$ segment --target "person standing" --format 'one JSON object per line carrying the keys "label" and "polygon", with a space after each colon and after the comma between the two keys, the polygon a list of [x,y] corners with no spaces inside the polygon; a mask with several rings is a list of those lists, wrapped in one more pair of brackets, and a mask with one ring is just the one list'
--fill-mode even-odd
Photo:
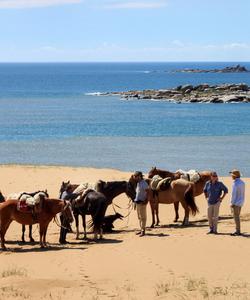
{"label": "person standing", "polygon": [[207,234],[217,234],[217,226],[219,214],[219,211],[220,205],[225,196],[228,192],[227,188],[222,182],[218,180],[218,176],[216,172],[211,172],[210,179],[210,180],[206,182],[204,189],[205,198],[207,199],[208,203],[208,218],[210,230]]}
{"label": "person standing", "polygon": [[146,222],[147,218],[146,211],[147,204],[148,192],[149,187],[147,183],[143,178],[143,175],[141,171],[136,171],[133,176],[137,184],[136,189],[136,196],[134,200],[136,207],[138,218],[139,220],[140,230],[137,234],[141,237],[145,235]]}
{"label": "person standing", "polygon": [[230,235],[236,236],[241,235],[240,220],[240,215],[241,209],[244,203],[245,197],[245,185],[244,181],[241,180],[241,175],[239,170],[235,169],[229,172],[231,174],[233,181],[232,189],[231,202],[231,207],[236,227],[236,231]]}
{"label": "person standing", "polygon": [[[59,242],[61,244],[65,244],[67,243],[66,238],[67,233],[69,232],[71,228],[70,224],[65,218],[62,213],[60,216],[60,218],[61,224]],[[68,200],[71,201],[79,196],[79,194],[73,193],[73,189],[72,185],[69,184],[66,189],[62,194],[60,199],[64,200]]]}

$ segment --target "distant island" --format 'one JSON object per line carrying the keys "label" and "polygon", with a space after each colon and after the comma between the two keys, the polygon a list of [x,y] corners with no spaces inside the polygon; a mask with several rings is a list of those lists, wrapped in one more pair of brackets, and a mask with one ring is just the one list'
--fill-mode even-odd
{"label": "distant island", "polygon": [[196,86],[190,85],[185,85],[170,89],[144,90],[138,90],[119,92],[104,93],[101,95],[120,95],[124,99],[151,100],[163,100],[171,102],[182,103],[246,103],[250,103],[250,86],[241,82],[240,84],[231,84],[215,85],[201,84]]}
{"label": "distant island", "polygon": [[194,73],[237,73],[246,72],[250,72],[250,71],[245,68],[247,67],[242,66],[238,64],[239,65],[226,67],[222,69],[187,69],[175,70],[172,72],[177,72]]}

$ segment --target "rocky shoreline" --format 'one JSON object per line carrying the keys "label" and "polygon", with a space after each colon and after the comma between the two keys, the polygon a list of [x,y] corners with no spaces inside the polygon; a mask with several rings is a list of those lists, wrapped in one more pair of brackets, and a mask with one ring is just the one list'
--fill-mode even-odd
{"label": "rocky shoreline", "polygon": [[148,90],[136,90],[120,92],[116,92],[106,93],[102,95],[118,95],[125,99],[150,100],[163,100],[171,102],[180,103],[250,103],[250,86],[241,82],[240,84],[231,84],[215,85],[201,84],[196,86],[190,85],[185,85],[170,89]]}

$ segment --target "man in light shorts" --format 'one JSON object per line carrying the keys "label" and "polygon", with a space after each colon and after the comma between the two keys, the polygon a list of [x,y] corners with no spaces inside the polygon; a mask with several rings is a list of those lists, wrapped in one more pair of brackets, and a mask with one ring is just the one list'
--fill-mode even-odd
{"label": "man in light shorts", "polygon": [[141,171],[136,171],[133,175],[137,183],[136,190],[136,196],[134,200],[135,203],[140,226],[140,232],[136,233],[141,237],[145,235],[146,221],[147,217],[146,212],[147,201],[148,195],[148,189],[149,187],[147,183],[143,178],[143,175]]}

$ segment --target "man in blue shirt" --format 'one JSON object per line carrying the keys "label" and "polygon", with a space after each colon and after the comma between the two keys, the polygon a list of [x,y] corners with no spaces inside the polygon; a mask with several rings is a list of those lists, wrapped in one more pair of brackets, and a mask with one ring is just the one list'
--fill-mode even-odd
{"label": "man in blue shirt", "polygon": [[212,233],[217,234],[217,227],[219,212],[219,208],[222,201],[225,196],[228,192],[227,188],[222,182],[218,181],[218,176],[216,172],[211,172],[211,176],[209,181],[206,182],[204,189],[204,193],[206,198],[208,202],[208,218],[210,229],[211,230],[207,233],[210,234]]}
{"label": "man in blue shirt", "polygon": [[241,175],[239,171],[235,169],[229,172],[231,175],[233,180],[234,180],[232,188],[231,205],[231,207],[235,222],[236,226],[236,230],[232,235],[234,236],[241,235],[240,221],[240,217],[241,207],[243,206],[245,198],[245,183],[240,179]]}

